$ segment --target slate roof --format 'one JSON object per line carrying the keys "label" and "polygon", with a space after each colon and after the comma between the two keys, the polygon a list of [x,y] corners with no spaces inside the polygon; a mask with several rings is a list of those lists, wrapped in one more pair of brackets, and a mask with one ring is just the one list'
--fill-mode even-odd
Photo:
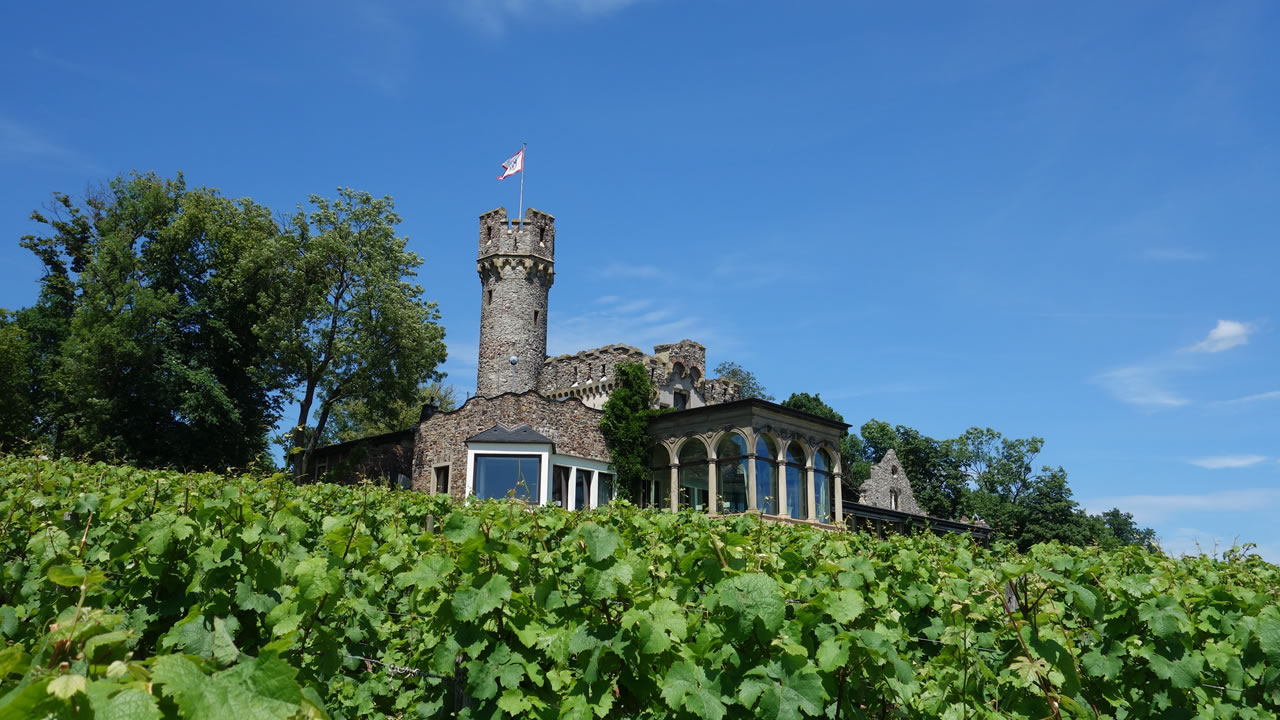
{"label": "slate roof", "polygon": [[553,444],[553,440],[535,431],[527,424],[518,426],[514,428],[506,428],[499,423],[490,428],[466,439],[465,442],[513,443],[530,443]]}

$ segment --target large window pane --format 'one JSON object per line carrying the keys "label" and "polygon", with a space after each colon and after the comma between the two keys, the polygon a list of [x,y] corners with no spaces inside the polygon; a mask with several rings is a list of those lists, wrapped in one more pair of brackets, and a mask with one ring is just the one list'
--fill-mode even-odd
{"label": "large window pane", "polygon": [[829,459],[825,451],[820,451],[815,455],[814,490],[816,519],[821,522],[831,522],[832,516],[832,491]]}
{"label": "large window pane", "polygon": [[776,468],[777,449],[770,439],[762,436],[757,439],[755,452],[756,478],[756,492],[757,510],[767,514],[778,514],[778,488]]}
{"label": "large window pane", "polygon": [[734,513],[746,512],[747,508],[747,462],[746,458],[718,460],[718,491],[724,512]]}
{"label": "large window pane", "polygon": [[504,498],[512,496],[531,502],[539,502],[540,457],[536,455],[475,455],[475,495],[482,499]]}
{"label": "large window pane", "polygon": [[[598,479],[596,493],[594,500],[594,507],[600,507],[609,503],[616,497],[616,492],[614,484],[614,475],[607,473],[598,473]],[[644,506],[643,502],[640,506]]]}
{"label": "large window pane", "polygon": [[787,513],[791,518],[806,519],[808,515],[805,471],[804,466],[804,452],[798,443],[791,443],[787,448],[785,477],[787,501]]}
{"label": "large window pane", "polygon": [[651,484],[646,495],[646,501],[648,506],[666,509],[670,507],[670,463],[670,456],[666,448],[659,446],[654,446],[651,452],[650,466],[652,469]]}
{"label": "large window pane", "polygon": [[575,492],[573,500],[573,505],[574,509],[584,509],[589,507],[588,500],[588,491],[590,487],[591,475],[591,471],[584,469],[578,469],[576,473]]}
{"label": "large window pane", "polygon": [[568,507],[567,502],[571,468],[564,466],[553,466],[551,496],[550,500],[551,504],[561,507]]}
{"label": "large window pane", "polygon": [[708,459],[705,445],[699,440],[695,438],[687,441],[681,449],[679,456],[680,467],[678,476],[679,488],[679,507],[705,512],[709,509],[708,480]]}

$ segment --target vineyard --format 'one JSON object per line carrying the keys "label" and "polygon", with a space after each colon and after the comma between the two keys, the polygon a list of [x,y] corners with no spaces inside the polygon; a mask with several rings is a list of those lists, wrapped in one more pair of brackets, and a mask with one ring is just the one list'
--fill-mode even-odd
{"label": "vineyard", "polygon": [[1280,569],[1244,553],[1176,560],[1134,549],[1111,552],[1043,545],[1024,555],[976,546],[965,536],[878,539],[736,517],[720,518],[639,510],[622,501],[599,511],[572,513],[508,501],[455,506],[446,499],[367,486],[296,486],[283,477],[195,475],[25,458],[0,458],[0,543],[4,560],[0,598],[0,718],[353,718],[362,717],[711,718],[1275,718],[1280,707]]}

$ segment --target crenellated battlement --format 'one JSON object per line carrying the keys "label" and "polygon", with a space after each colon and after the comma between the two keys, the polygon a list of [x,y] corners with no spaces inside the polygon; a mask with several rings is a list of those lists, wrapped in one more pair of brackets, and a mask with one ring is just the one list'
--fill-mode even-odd
{"label": "crenellated battlement", "polygon": [[522,228],[517,219],[509,218],[505,208],[500,207],[481,215],[478,242],[478,258],[497,256],[534,256],[550,262],[554,262],[555,234],[555,218],[551,215],[529,207],[526,211]]}

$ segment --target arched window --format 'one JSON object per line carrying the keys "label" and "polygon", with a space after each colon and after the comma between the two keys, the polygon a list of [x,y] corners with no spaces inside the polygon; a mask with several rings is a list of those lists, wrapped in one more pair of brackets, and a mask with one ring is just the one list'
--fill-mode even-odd
{"label": "arched window", "polygon": [[680,508],[689,508],[706,513],[709,509],[708,480],[708,457],[705,444],[699,438],[690,438],[682,446],[679,454],[678,499]]}
{"label": "arched window", "polygon": [[727,513],[739,513],[747,511],[747,446],[745,440],[735,432],[724,436],[717,445],[717,486],[720,503]]}
{"label": "arched window", "polygon": [[670,508],[669,498],[670,494],[670,455],[667,449],[660,445],[656,445],[652,448],[650,456],[651,481],[640,504],[645,507],[656,507],[662,509]]}
{"label": "arched window", "polygon": [[899,491],[896,489],[890,489],[890,509],[896,511],[900,509],[899,500]]}
{"label": "arched window", "polygon": [[831,465],[828,453],[824,450],[820,450],[815,454],[814,465],[814,491],[816,520],[827,523],[832,521],[832,500],[833,494],[831,480]]}
{"label": "arched window", "polygon": [[807,519],[808,515],[806,485],[805,452],[798,442],[792,442],[787,447],[785,461],[786,498],[787,504],[786,512],[790,517],[800,519]]}
{"label": "arched window", "polygon": [[762,435],[757,438],[755,450],[756,484],[756,497],[757,509],[763,513],[776,515],[779,511],[778,502],[778,486],[776,468],[776,460],[778,456],[777,447],[771,438]]}

